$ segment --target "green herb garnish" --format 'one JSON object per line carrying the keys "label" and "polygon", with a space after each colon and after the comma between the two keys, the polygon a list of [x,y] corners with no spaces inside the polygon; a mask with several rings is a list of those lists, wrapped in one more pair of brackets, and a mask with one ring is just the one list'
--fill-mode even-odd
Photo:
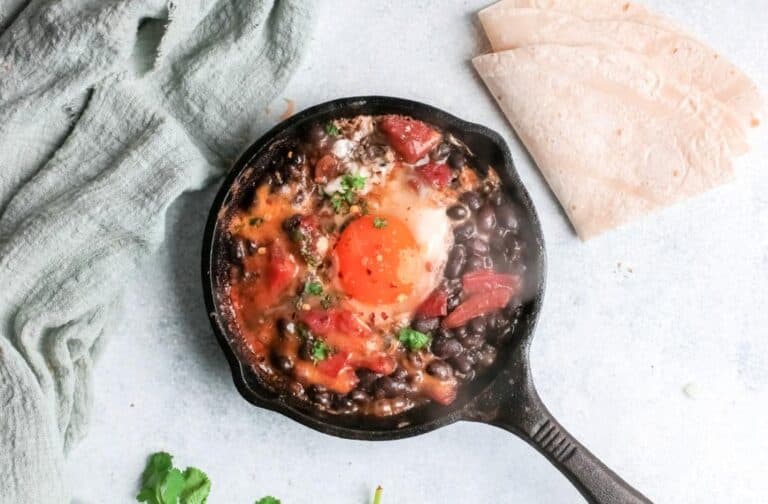
{"label": "green herb garnish", "polygon": [[330,122],[326,124],[324,129],[326,133],[330,136],[337,136],[341,133],[339,129],[333,122]]}
{"label": "green herb garnish", "polygon": [[419,350],[427,346],[430,341],[430,336],[410,328],[403,328],[398,333],[398,340],[402,343],[411,351]]}
{"label": "green herb garnish", "polygon": [[280,500],[274,497],[270,496],[265,496],[260,499],[253,504],[281,504]]}
{"label": "green herb garnish", "polygon": [[331,196],[330,201],[332,207],[335,213],[341,213],[344,207],[345,203],[344,198],[342,194],[337,192]]}
{"label": "green herb garnish", "polygon": [[386,218],[376,217],[373,222],[374,227],[378,229],[381,229],[387,226],[387,222]]}
{"label": "green herb garnish", "polygon": [[311,357],[314,363],[322,361],[328,358],[330,354],[330,348],[324,341],[320,340],[315,340],[312,345]]}
{"label": "green herb garnish", "polygon": [[151,455],[142,476],[142,487],[140,493],[136,496],[138,502],[145,502],[151,504],[204,504],[210,492],[211,482],[205,473],[195,467],[188,467],[183,472],[177,468],[173,467],[171,455],[165,452],[158,452]]}
{"label": "green herb garnish", "polygon": [[306,282],[304,289],[304,293],[306,294],[318,296],[318,295],[322,294],[323,290],[322,283],[314,281],[312,282]]}
{"label": "green herb garnish", "polygon": [[357,190],[361,190],[365,187],[366,177],[360,174],[354,175],[347,174],[342,176],[341,184],[342,190],[345,193]]}
{"label": "green herb garnish", "polygon": [[249,219],[249,225],[259,227],[257,226],[261,226],[264,222],[264,219],[261,217],[253,217]]}
{"label": "green herb garnish", "polygon": [[323,309],[328,309],[332,306],[334,302],[334,297],[329,294],[325,294],[321,299],[320,303]]}

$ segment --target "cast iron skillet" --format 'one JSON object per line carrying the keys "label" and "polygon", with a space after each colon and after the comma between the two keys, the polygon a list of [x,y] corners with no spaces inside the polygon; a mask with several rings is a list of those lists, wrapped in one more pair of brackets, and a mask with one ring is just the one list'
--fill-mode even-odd
{"label": "cast iron skillet", "polygon": [[[529,362],[529,350],[543,297],[545,281],[545,251],[539,221],[529,196],[517,174],[508,147],[498,134],[484,127],[463,121],[443,111],[421,103],[390,97],[371,96],[339,99],[312,107],[279,124],[246,150],[226,177],[214,201],[205,230],[202,265],[204,296],[212,327],[231,367],[234,381],[242,396],[255,405],[279,412],[311,428],[329,435],[362,440],[390,440],[419,435],[460,420],[478,421],[501,427],[519,436],[536,448],[569,479],[589,502],[604,504],[613,503],[646,503],[651,501],[630,486],[572,437],[551,415],[540,399],[533,384]],[[277,394],[264,384],[251,366],[239,360],[226,298],[220,294],[226,268],[223,234],[219,221],[243,194],[251,193],[261,176],[273,168],[283,146],[312,123],[362,114],[391,114],[405,114],[434,124],[463,141],[475,155],[473,164],[481,169],[489,164],[497,170],[508,194],[520,207],[528,224],[525,238],[529,251],[529,277],[525,282],[532,286],[511,339],[500,351],[495,368],[465,385],[467,389],[451,406],[428,405],[395,417],[373,418],[336,415],[321,412],[284,394]]]}

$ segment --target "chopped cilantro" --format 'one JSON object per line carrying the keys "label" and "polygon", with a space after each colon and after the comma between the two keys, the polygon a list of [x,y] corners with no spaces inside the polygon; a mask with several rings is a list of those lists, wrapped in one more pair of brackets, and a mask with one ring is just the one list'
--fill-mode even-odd
{"label": "chopped cilantro", "polygon": [[340,134],[340,130],[339,129],[333,122],[330,122],[325,125],[325,132],[329,135],[334,137],[339,135]]}
{"label": "chopped cilantro", "polygon": [[270,496],[265,496],[255,502],[254,504],[281,504],[280,500],[274,497]]}
{"label": "chopped cilantro", "polygon": [[320,340],[315,340],[312,345],[312,350],[311,354],[312,360],[316,363],[323,360],[327,359],[330,353],[330,348],[324,341]]}
{"label": "chopped cilantro", "polygon": [[403,328],[398,333],[398,339],[411,351],[419,350],[427,346],[430,341],[430,336],[410,328]]}
{"label": "chopped cilantro", "polygon": [[264,222],[264,219],[261,217],[253,217],[249,219],[249,225],[259,227],[257,226],[261,226]]}
{"label": "chopped cilantro", "polygon": [[140,493],[136,496],[138,502],[145,502],[151,504],[204,504],[210,492],[211,483],[206,474],[198,469],[190,466],[183,472],[177,468],[173,467],[171,455],[165,452],[158,452],[151,455],[142,476],[142,487]]}
{"label": "chopped cilantro", "polygon": [[307,294],[318,296],[323,293],[323,288],[321,283],[314,281],[312,282],[306,282],[304,289],[304,293]]}
{"label": "chopped cilantro", "polygon": [[323,309],[328,309],[332,306],[334,302],[334,297],[329,294],[325,294],[321,299],[320,303]]}
{"label": "chopped cilantro", "polygon": [[332,195],[330,201],[332,207],[335,213],[341,213],[344,207],[345,202],[342,194],[338,192]]}
{"label": "chopped cilantro", "polygon": [[365,187],[366,177],[360,174],[354,175],[347,174],[342,176],[341,184],[343,192],[348,192],[354,190],[360,190]]}
{"label": "chopped cilantro", "polygon": [[387,226],[387,222],[386,219],[379,217],[375,217],[377,218],[374,218],[373,224],[375,228],[379,229],[383,228]]}

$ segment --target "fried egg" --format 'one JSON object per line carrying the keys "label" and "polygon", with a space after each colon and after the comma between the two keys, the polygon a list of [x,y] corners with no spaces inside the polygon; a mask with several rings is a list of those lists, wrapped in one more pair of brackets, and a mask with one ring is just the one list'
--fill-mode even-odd
{"label": "fried egg", "polygon": [[352,221],[344,228],[333,250],[331,278],[335,288],[346,295],[344,306],[361,317],[372,326],[383,329],[407,323],[421,303],[438,287],[453,241],[452,227],[445,210],[452,203],[451,198],[429,187],[416,185],[400,170],[394,170],[386,182],[374,185],[366,197],[369,213]]}

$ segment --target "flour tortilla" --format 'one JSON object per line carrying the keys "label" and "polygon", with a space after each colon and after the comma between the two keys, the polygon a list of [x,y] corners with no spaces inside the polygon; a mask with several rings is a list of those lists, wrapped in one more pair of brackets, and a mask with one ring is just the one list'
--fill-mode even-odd
{"label": "flour tortilla", "polygon": [[588,45],[626,50],[646,56],[660,69],[665,71],[679,82],[692,85],[700,92],[709,94],[727,109],[732,116],[731,125],[741,130],[740,134],[729,140],[732,151],[737,155],[742,154],[748,150],[747,132],[755,128],[762,122],[763,106],[758,88],[745,74],[709,47],[686,35],[647,24],[630,21],[598,20],[588,21],[581,17],[547,9],[515,8],[509,5],[515,2],[501,2],[480,12],[480,19],[495,52],[537,44]]}
{"label": "flour tortilla", "polygon": [[646,58],[627,51],[591,46],[536,45],[477,57],[473,61],[475,67],[533,157],[581,238],[586,240],[624,223],[731,180],[733,173],[727,141],[721,133],[727,120],[719,108],[708,106],[708,98],[695,90],[687,89],[649,65]]}

